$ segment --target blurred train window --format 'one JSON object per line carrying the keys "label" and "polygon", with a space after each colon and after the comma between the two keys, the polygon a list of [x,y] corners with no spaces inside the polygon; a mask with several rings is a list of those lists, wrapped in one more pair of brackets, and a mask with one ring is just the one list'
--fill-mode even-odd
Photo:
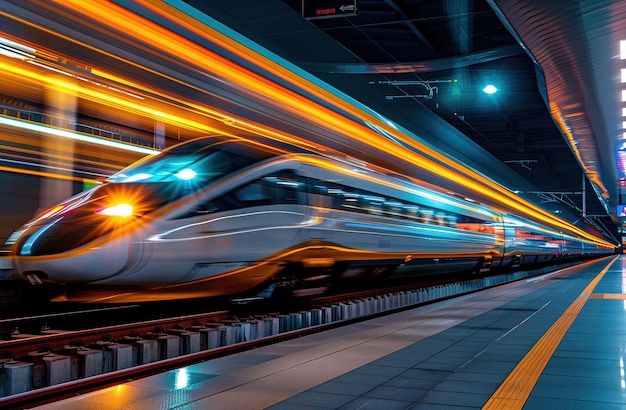
{"label": "blurred train window", "polygon": [[153,183],[160,182],[176,183],[182,181],[193,181],[193,187],[197,190],[205,186],[210,182],[233,171],[242,169],[254,163],[262,161],[272,156],[271,152],[266,152],[242,142],[226,142],[221,138],[213,137],[182,144],[124,169],[108,179],[109,182],[118,183],[143,182]]}
{"label": "blurred train window", "polygon": [[387,200],[389,201],[385,201],[384,205],[386,214],[387,213],[391,215],[389,216],[400,217],[404,217],[404,208],[402,203],[394,200]]}
{"label": "blurred train window", "polygon": [[258,180],[253,183],[244,186],[233,193],[241,207],[244,207],[258,205],[264,205],[272,203],[273,198],[270,186],[262,180]]}
{"label": "blurred train window", "polygon": [[314,193],[327,195],[330,199],[330,206],[335,209],[353,212],[365,213],[399,219],[406,219],[420,223],[450,227],[477,232],[494,234],[494,228],[491,222],[483,219],[424,206],[391,197],[387,198],[372,192],[339,184],[334,182],[316,180],[312,182]]}
{"label": "blurred train window", "polygon": [[558,238],[551,237],[544,233],[527,230],[516,228],[515,231],[515,237],[518,239],[522,239],[526,240],[535,241],[548,242],[552,240],[558,240]]}
{"label": "blurred train window", "polygon": [[315,183],[313,186],[313,192],[314,194],[323,195],[327,195],[329,194],[327,186]]}
{"label": "blurred train window", "polygon": [[284,172],[278,175],[270,176],[263,178],[269,186],[270,185],[275,197],[274,198],[274,203],[291,204],[300,204],[304,203],[304,196],[306,183],[291,172]]}
{"label": "blurred train window", "polygon": [[413,220],[418,218],[417,213],[419,209],[419,207],[415,205],[409,204],[403,204],[403,213],[405,217]]}
{"label": "blurred train window", "polygon": [[419,214],[420,212],[420,218],[421,222],[430,224],[434,223],[433,214],[434,216],[434,211],[431,209],[427,209],[421,208]]}
{"label": "blurred train window", "polygon": [[184,218],[209,213],[258,206],[278,204],[303,204],[305,196],[305,181],[290,171],[280,171],[255,180],[235,189],[228,193],[218,198],[203,203],[197,206],[189,213],[182,216]]}
{"label": "blurred train window", "polygon": [[376,215],[384,215],[383,209],[383,205],[386,199],[379,196],[375,196],[372,194],[363,193],[361,196],[364,208],[368,213]]}

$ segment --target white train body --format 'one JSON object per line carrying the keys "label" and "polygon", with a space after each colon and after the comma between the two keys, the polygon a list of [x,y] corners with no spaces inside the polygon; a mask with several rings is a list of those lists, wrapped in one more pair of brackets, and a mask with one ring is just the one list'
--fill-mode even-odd
{"label": "white train body", "polygon": [[285,153],[282,149],[247,140],[209,137],[181,144],[131,166],[110,178],[106,184],[79,194],[23,226],[9,240],[15,268],[32,282],[55,282],[69,285],[64,300],[112,302],[146,301],[207,296],[256,295],[272,288],[321,289],[351,280],[437,272],[475,272],[574,257],[595,256],[614,252],[613,248],[490,210],[489,208],[426,188],[407,180],[343,162],[306,153]]}

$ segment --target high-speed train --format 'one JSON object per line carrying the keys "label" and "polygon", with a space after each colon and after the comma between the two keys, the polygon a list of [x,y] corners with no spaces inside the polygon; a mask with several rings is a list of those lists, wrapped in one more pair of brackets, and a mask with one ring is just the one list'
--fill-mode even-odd
{"label": "high-speed train", "polygon": [[592,257],[615,252],[608,242],[594,241],[495,211],[487,206],[433,189],[405,178],[340,159],[323,156],[253,138],[211,136],[182,143],[139,161],[114,175],[103,184],[76,195],[20,227],[7,241],[15,269],[32,283],[56,282],[67,286],[65,294],[55,299],[82,302],[133,302],[216,296],[230,297],[240,300],[266,297],[277,291],[299,295],[323,292],[341,283],[434,273],[479,272],[571,258]]}

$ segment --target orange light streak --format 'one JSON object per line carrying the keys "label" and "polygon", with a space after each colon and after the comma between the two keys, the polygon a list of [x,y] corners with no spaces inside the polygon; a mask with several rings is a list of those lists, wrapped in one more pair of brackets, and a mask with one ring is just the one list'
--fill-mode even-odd
{"label": "orange light streak", "polygon": [[[365,122],[374,124],[399,140],[421,152],[422,156],[388,140],[366,126],[348,119],[343,115],[239,65],[212,51],[113,3],[97,0],[86,2],[78,0],[53,0],[61,7],[71,6],[72,11],[96,18],[103,24],[110,22],[113,30],[124,30],[125,35],[135,37],[138,43],[150,39],[150,45],[185,61],[199,70],[211,72],[235,84],[244,86],[259,98],[270,100],[282,109],[315,121],[330,130],[362,140],[377,148],[393,154],[404,161],[461,184],[479,193],[483,193],[521,213],[577,234],[590,237],[587,233],[526,201],[494,182],[472,170],[458,165],[455,161],[398,131],[375,116],[334,95],[329,91],[288,71],[275,62],[239,44],[213,29],[187,16],[165,4],[152,1],[138,2],[183,26],[201,35],[207,40],[244,58],[262,69],[280,77],[303,91],[323,100]],[[59,84],[71,92],[81,92],[96,100],[144,115],[152,116],[168,122],[208,132],[225,132],[211,127],[93,90],[78,89],[70,84]],[[235,121],[237,126],[245,129],[248,124]],[[275,133],[281,138],[286,134]]]}
{"label": "orange light streak", "polygon": [[60,90],[67,93],[74,93],[79,96],[108,106],[112,106],[121,110],[151,117],[188,129],[197,130],[210,133],[225,132],[200,122],[190,120],[149,106],[135,101],[128,100],[104,91],[83,86],[80,84],[69,81],[65,81],[61,78],[50,76],[45,73],[27,69],[19,66],[11,61],[4,61],[0,60],[0,70],[1,70],[39,81],[44,84],[57,87]]}
{"label": "orange light streak", "polygon": [[98,185],[102,183],[93,179],[84,178],[67,175],[58,174],[47,172],[23,169],[10,167],[0,166],[0,171],[30,175],[49,178],[68,180],[77,181],[94,185]]}
{"label": "orange light streak", "polygon": [[[84,143],[77,143],[75,146],[75,151],[65,149],[61,145],[61,150],[66,151],[63,153],[46,153],[47,158],[53,158],[59,161],[72,162],[76,161],[76,152],[84,156],[80,160],[81,163],[88,164],[98,168],[107,167],[118,169],[125,167],[129,163],[135,161],[143,156],[141,154],[125,151],[113,153],[97,149]],[[36,149],[20,148],[20,145],[28,145],[40,149],[42,142],[41,136],[34,132],[21,132],[17,134],[6,132],[0,132],[0,138],[2,142],[14,143],[16,145],[10,145],[0,144],[0,147],[8,151],[39,156],[42,152]],[[99,160],[90,160],[85,157],[95,157]]]}
{"label": "orange light streak", "polygon": [[[167,18],[177,17],[176,22],[233,53],[284,79],[313,94],[330,102],[357,117],[377,125],[406,144],[414,147],[434,159],[428,160],[392,143],[366,127],[349,120],[343,116],[271,81],[217,54],[130,11],[102,0],[83,2],[79,0],[64,0],[63,3],[72,3],[74,11],[79,11],[92,16],[101,16],[104,9],[111,14],[109,20],[126,29],[138,39],[149,38],[169,53],[184,58],[201,69],[209,67],[220,76],[227,78],[238,84],[244,84],[261,95],[269,96],[286,107],[291,107],[293,112],[297,114],[304,113],[330,128],[342,134],[366,137],[372,146],[380,147],[409,162],[449,179],[458,181],[460,175],[439,164],[441,163],[464,174],[462,184],[478,192],[485,192],[485,185],[496,191],[489,192],[491,197],[521,212],[562,229],[576,232],[580,235],[589,236],[586,232],[554,216],[531,203],[506,190],[502,186],[467,168],[461,167],[453,160],[431,148],[412,139],[375,117],[338,98],[322,88],[298,76],[293,82],[294,75],[274,62],[240,44],[174,8],[159,2],[149,1],[143,2],[145,6]],[[137,24],[137,19],[141,19],[143,24]]]}
{"label": "orange light streak", "polygon": [[[76,160],[75,156],[65,156],[47,152],[44,158],[40,158],[37,162],[32,162],[32,166],[37,166],[41,163],[44,163],[49,166],[61,167],[69,165],[76,166]],[[88,164],[92,166],[91,168],[81,165],[80,169],[90,170],[94,172],[102,167],[115,168],[118,170],[122,168],[121,166],[116,167],[108,163],[92,161],[92,160],[81,159],[78,161],[82,164]],[[6,158],[10,158],[24,162],[30,162],[34,159],[32,156],[9,153],[5,153],[2,155]],[[2,147],[5,149],[12,151],[38,156],[42,155],[43,153],[32,150],[22,149],[15,147]]]}
{"label": "orange light streak", "polygon": [[43,213],[38,219],[39,220],[45,219],[51,216],[56,213],[65,208],[65,206],[63,205],[58,205]]}

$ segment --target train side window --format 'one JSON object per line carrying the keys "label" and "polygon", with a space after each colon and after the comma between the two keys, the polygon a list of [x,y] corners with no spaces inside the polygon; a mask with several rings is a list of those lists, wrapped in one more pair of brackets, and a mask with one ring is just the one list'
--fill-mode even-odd
{"label": "train side window", "polygon": [[355,212],[360,212],[362,204],[361,203],[361,197],[358,193],[352,192],[344,192],[342,196],[343,196],[343,201],[342,208],[348,210]]}
{"label": "train side window", "polygon": [[272,185],[272,190],[275,196],[275,203],[290,204],[303,204],[304,202],[306,187],[306,182],[300,177],[289,172],[283,172],[277,175],[265,177],[264,180],[270,185]]}
{"label": "train side window", "polygon": [[218,198],[202,203],[197,206],[189,213],[183,216],[183,218],[216,212],[258,206],[277,204],[300,204],[304,203],[305,191],[305,183],[303,179],[291,172],[287,171],[282,171],[255,180],[249,183],[237,188]]}
{"label": "train side window", "polygon": [[334,184],[329,183],[325,186],[327,186],[327,192],[330,199],[330,203],[332,208],[337,209],[342,209],[345,204],[345,193],[341,186]]}
{"label": "train side window", "polygon": [[327,196],[329,194],[329,190],[328,187],[319,183],[313,183],[313,187],[312,192],[315,194],[319,195],[323,195]]}
{"label": "train side window", "polygon": [[367,194],[362,195],[364,208],[365,212],[375,215],[383,215],[383,204],[385,200],[384,198],[367,193]]}
{"label": "train side window", "polygon": [[420,208],[420,222],[428,224],[433,224],[433,219],[434,211],[430,209],[426,209],[422,208],[421,210]]}
{"label": "train side window", "polygon": [[355,188],[329,181],[317,180],[311,180],[313,193],[323,195],[329,198],[330,207],[335,209],[353,212],[365,213],[397,219],[407,219],[421,224],[436,225],[480,232],[493,233],[493,227],[489,231],[487,221],[456,213],[450,213],[440,209],[427,207],[392,197],[383,197],[376,193]]}
{"label": "train side window", "polygon": [[304,203],[305,181],[290,171],[282,171],[258,179],[233,191],[232,196],[233,194],[241,207],[258,206],[276,204],[300,204]]}
{"label": "train side window", "polygon": [[329,181],[316,181],[315,191],[321,193],[325,191],[330,200],[330,207],[335,209],[361,213],[368,211],[364,209],[364,200],[363,193],[359,190]]}
{"label": "train side window", "polygon": [[270,184],[263,180],[258,180],[254,182],[246,185],[234,191],[233,194],[236,198],[238,203],[242,205],[241,207],[264,205],[271,204],[273,201],[273,197]]}
{"label": "train side window", "polygon": [[330,208],[330,198],[328,192],[328,187],[324,185],[321,181],[311,178],[305,178],[306,182],[305,191],[309,193],[307,203],[312,206],[316,207],[325,208]]}
{"label": "train side window", "polygon": [[411,220],[417,220],[418,218],[418,212],[419,208],[417,205],[409,204],[405,204],[404,207],[404,213],[406,217],[407,218]]}
{"label": "train side window", "polygon": [[406,218],[404,211],[403,203],[400,202],[394,199],[389,199],[384,202],[384,211],[386,215],[395,218]]}

